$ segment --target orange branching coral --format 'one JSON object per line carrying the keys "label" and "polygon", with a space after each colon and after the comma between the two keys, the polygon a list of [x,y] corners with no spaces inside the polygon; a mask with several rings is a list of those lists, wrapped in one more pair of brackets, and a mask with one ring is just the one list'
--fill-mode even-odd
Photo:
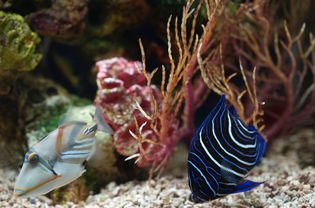
{"label": "orange branching coral", "polygon": [[[240,72],[243,76],[250,99],[244,100],[239,108],[246,110],[251,109],[256,109],[258,102],[265,102],[263,118],[265,122],[266,126],[264,133],[267,137],[272,138],[295,127],[308,119],[315,111],[315,91],[314,87],[315,77],[315,66],[314,53],[315,41],[314,37],[310,34],[308,44],[304,35],[305,26],[304,24],[296,36],[291,34],[286,23],[280,28],[273,25],[273,17],[272,13],[276,13],[273,8],[264,1],[257,0],[252,3],[246,3],[240,6],[238,10],[233,14],[225,12],[224,17],[224,23],[221,32],[225,31],[221,39],[224,60],[222,60],[223,66],[225,73]],[[236,95],[240,96],[242,93],[237,93],[237,83],[233,82],[227,85],[232,89],[227,87],[223,90],[219,88],[221,92],[229,94],[230,91],[236,91]],[[252,95],[255,84],[257,88],[256,94],[257,98],[253,105],[253,99],[248,86],[246,80],[251,83]],[[240,60],[245,69],[235,67],[236,60]],[[215,81],[219,76],[213,76],[212,83],[217,89],[218,87]],[[237,100],[230,95],[230,101],[237,106]],[[255,68],[256,78],[253,74],[252,68]],[[212,74],[219,70],[210,69]],[[252,77],[251,81],[247,78]],[[231,80],[227,79],[223,82]],[[210,66],[214,68],[217,66]]]}
{"label": "orange branching coral", "polygon": [[[227,100],[235,107],[241,119],[247,123],[251,123],[261,132],[265,127],[262,122],[262,118],[263,112],[261,108],[257,98],[256,79],[256,68],[253,69],[252,76],[251,84],[247,81],[247,77],[243,68],[242,64],[240,62],[240,70],[244,83],[244,89],[240,89],[234,85],[230,82],[237,74],[236,72],[231,74],[227,77],[226,75],[225,68],[222,62],[221,46],[219,52],[221,53],[213,53],[207,56],[204,62],[199,51],[198,56],[198,61],[203,79],[210,89],[218,94],[222,95],[226,95]],[[252,106],[252,110],[245,109],[242,100],[243,96],[247,93]],[[219,60],[221,60],[221,64],[212,61],[218,60],[217,56],[219,56]]]}
{"label": "orange branching coral", "polygon": [[[161,171],[165,167],[170,156],[174,150],[176,145],[181,138],[190,139],[194,131],[193,119],[195,111],[202,102],[208,89],[201,77],[197,72],[199,68],[197,54],[205,52],[210,43],[214,34],[214,30],[225,5],[217,0],[207,0],[199,2],[194,8],[193,4],[197,2],[189,0],[183,10],[180,24],[176,16],[174,23],[175,28],[173,32],[171,30],[171,24],[174,19],[170,16],[167,26],[168,54],[169,54],[170,66],[162,66],[162,80],[161,84],[162,102],[160,107],[156,102],[151,92],[151,104],[155,110],[150,114],[146,112],[138,104],[138,109],[150,122],[150,128],[158,135],[159,141],[150,141],[141,131],[148,123],[137,124],[139,127],[137,132],[129,132],[138,142],[140,152],[129,158],[139,157],[136,161],[145,160],[151,162],[151,167],[150,178],[155,171]],[[207,22],[203,29],[202,35],[198,35],[195,29],[197,21],[202,6],[206,7]],[[152,78],[158,69],[156,69],[150,74],[147,73],[146,68],[144,50],[140,40],[140,45],[142,53],[142,64],[143,62],[142,73],[146,76],[148,86],[150,86]],[[154,155],[147,154],[142,146],[149,142],[160,147]],[[174,51],[179,55],[175,58]],[[175,41],[175,45],[171,44]],[[186,26],[191,24],[191,27]]]}

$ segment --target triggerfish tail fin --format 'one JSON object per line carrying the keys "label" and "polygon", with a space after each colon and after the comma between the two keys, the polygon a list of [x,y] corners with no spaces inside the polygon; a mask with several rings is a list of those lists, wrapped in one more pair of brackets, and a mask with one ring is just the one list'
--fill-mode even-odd
{"label": "triggerfish tail fin", "polygon": [[113,134],[114,133],[113,130],[107,123],[104,119],[102,110],[101,109],[99,106],[96,106],[94,118],[95,121],[98,125],[98,130],[102,131],[109,134]]}
{"label": "triggerfish tail fin", "polygon": [[246,180],[236,186],[235,189],[236,190],[232,193],[239,193],[248,191],[253,189],[254,188],[255,188],[262,184],[264,182],[256,182],[248,180]]}

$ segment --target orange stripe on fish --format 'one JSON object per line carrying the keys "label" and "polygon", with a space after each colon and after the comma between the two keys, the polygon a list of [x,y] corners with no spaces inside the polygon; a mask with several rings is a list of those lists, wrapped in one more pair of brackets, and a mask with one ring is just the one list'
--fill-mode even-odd
{"label": "orange stripe on fish", "polygon": [[60,155],[61,154],[62,140],[64,132],[64,127],[66,126],[62,126],[58,128],[57,136],[56,141],[56,153]]}
{"label": "orange stripe on fish", "polygon": [[53,177],[52,178],[45,181],[37,185],[27,189],[18,187],[14,188],[17,190],[26,191],[24,192],[29,192],[34,190],[46,184],[51,182],[60,177],[61,177],[61,175],[57,175]]}

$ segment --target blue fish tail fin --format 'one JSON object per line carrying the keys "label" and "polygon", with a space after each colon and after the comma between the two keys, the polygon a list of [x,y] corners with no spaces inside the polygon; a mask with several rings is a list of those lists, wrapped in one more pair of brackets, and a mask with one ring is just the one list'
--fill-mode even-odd
{"label": "blue fish tail fin", "polygon": [[113,134],[113,130],[107,123],[104,119],[103,114],[103,112],[99,106],[96,106],[94,118],[95,121],[98,126],[98,130],[102,131],[109,134]]}
{"label": "blue fish tail fin", "polygon": [[245,192],[257,187],[263,183],[265,182],[256,182],[248,180],[246,180],[242,182],[235,187],[234,193],[238,193]]}

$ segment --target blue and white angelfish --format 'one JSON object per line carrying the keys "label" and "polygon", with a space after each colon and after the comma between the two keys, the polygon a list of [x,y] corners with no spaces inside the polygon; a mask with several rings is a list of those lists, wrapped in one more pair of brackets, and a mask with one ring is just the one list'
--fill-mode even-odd
{"label": "blue and white angelfish", "polygon": [[97,129],[111,134],[112,130],[103,119],[103,117],[100,109],[96,107],[96,110],[93,122],[89,124],[77,121],[65,123],[61,125],[55,130],[50,133],[31,148],[26,154],[24,158],[24,162],[21,170],[16,182],[14,190],[14,194],[18,196],[37,196],[45,194],[53,190],[69,183],[81,176],[85,171],[85,163],[91,156],[95,147],[95,136]]}
{"label": "blue and white angelfish", "polygon": [[218,198],[229,194],[238,193],[250,190],[260,185],[262,183],[245,180],[245,178],[251,169],[259,163],[265,150],[266,143],[264,139],[253,126],[244,124],[240,119],[236,111],[233,106],[228,107],[226,102],[224,94],[218,103],[196,131],[190,144],[188,160],[188,164],[189,186],[192,192],[190,199],[195,202],[202,202]]}

